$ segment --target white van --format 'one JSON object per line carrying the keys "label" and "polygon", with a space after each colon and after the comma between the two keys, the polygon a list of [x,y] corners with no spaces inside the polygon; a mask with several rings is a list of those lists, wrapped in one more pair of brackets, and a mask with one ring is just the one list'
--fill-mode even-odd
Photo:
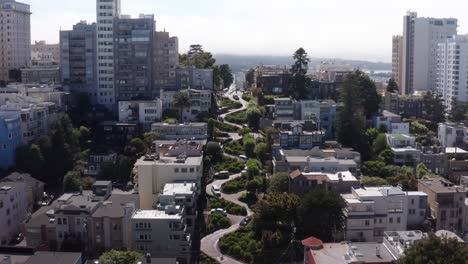
{"label": "white van", "polygon": [[212,190],[213,195],[217,196],[221,196],[221,194],[220,187],[216,185],[212,185],[211,192]]}

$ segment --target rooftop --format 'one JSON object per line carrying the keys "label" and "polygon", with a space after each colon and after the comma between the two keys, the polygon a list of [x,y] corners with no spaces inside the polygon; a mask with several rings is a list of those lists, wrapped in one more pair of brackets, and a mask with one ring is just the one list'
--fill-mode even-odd
{"label": "rooftop", "polygon": [[466,191],[465,187],[461,186],[457,186],[451,182],[444,178],[440,177],[431,177],[433,178],[428,178],[419,180],[418,186],[418,190],[421,190],[420,186],[422,185],[436,193],[451,193],[462,192],[466,192]]}
{"label": "rooftop", "polygon": [[46,263],[63,264],[78,263],[81,258],[81,253],[63,252],[54,252],[42,251],[38,251],[28,259],[24,264],[42,264]]}
{"label": "rooftop", "polygon": [[347,181],[359,181],[352,174],[351,172],[347,171],[333,173],[311,172],[302,172],[299,170],[295,170],[297,171],[293,171],[290,175],[290,178],[295,178],[301,176],[305,177],[308,180],[312,180],[333,181],[340,181],[338,180]]}
{"label": "rooftop", "polygon": [[132,219],[142,219],[140,220],[149,219],[172,219],[177,220],[182,218],[182,214],[168,214],[164,211],[160,210],[139,210],[135,211],[132,217]]}
{"label": "rooftop", "polygon": [[382,186],[380,187],[374,187],[354,188],[352,189],[353,193],[354,193],[360,197],[371,197],[386,196],[403,195],[407,194],[399,187],[389,186]]}
{"label": "rooftop", "polygon": [[164,185],[164,187],[162,195],[191,195],[193,194],[196,187],[196,183],[189,182],[189,183],[183,182],[185,183],[168,183]]}
{"label": "rooftop", "polygon": [[468,153],[468,151],[465,150],[457,147],[448,147],[446,148],[445,149],[445,153],[450,154],[464,154]]}
{"label": "rooftop", "polygon": [[112,194],[107,200],[103,202],[101,206],[94,212],[92,216],[97,218],[104,217],[116,218],[120,218],[125,216],[125,208],[130,207],[138,208],[138,204],[139,198],[138,194]]}

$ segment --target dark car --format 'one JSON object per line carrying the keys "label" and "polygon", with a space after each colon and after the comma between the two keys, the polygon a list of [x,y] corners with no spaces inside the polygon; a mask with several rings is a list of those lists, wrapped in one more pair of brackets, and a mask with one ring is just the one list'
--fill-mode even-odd
{"label": "dark car", "polygon": [[240,222],[240,226],[246,226],[251,220],[252,219],[248,216],[246,217]]}

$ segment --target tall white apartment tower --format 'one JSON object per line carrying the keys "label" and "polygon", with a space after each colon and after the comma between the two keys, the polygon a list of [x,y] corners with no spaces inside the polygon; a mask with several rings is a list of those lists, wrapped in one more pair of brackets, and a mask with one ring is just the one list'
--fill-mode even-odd
{"label": "tall white apartment tower", "polygon": [[443,42],[447,39],[457,34],[457,19],[451,18],[430,18],[418,17],[416,12],[409,12],[404,17],[403,42],[403,51],[402,80],[403,86],[401,90],[403,94],[412,94],[419,91],[432,91],[436,90],[437,72],[437,51],[439,42]]}
{"label": "tall white apartment tower", "polygon": [[0,81],[7,81],[10,79],[9,72],[14,69],[18,70],[29,65],[31,60],[31,37],[30,16],[31,14],[29,5],[17,2],[14,0],[0,0]]}
{"label": "tall white apartment tower", "polygon": [[115,100],[114,67],[114,19],[120,15],[120,0],[96,0],[97,8],[96,6],[97,18],[97,63],[97,103],[104,105],[110,108],[114,107],[116,104]]}
{"label": "tall white apartment tower", "polygon": [[448,110],[451,110],[454,101],[468,102],[468,35],[457,35],[440,43],[439,42],[437,56],[437,91],[443,96],[444,102]]}

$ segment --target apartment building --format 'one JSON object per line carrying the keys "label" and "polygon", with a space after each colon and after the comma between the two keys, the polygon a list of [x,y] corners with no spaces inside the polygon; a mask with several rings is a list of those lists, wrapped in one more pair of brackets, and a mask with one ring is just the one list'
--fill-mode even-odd
{"label": "apartment building", "polygon": [[150,101],[119,101],[118,104],[119,112],[119,122],[132,123],[140,124],[143,128],[143,131],[150,131],[152,123],[159,122],[162,118],[163,113],[162,106],[162,100],[158,98]]}
{"label": "apartment building", "polygon": [[[380,115],[376,117],[375,122],[375,126],[380,129],[382,126],[385,127],[388,132],[394,134],[399,134],[395,131],[392,131],[392,124],[400,124],[401,122],[401,116],[397,114],[390,112],[384,109]],[[407,123],[408,127],[408,131],[405,133],[401,133],[404,134],[409,134],[409,123]]]}
{"label": "apartment building", "polygon": [[285,68],[272,66],[272,67],[265,66],[261,66],[254,69],[254,83],[257,88],[261,88],[263,93],[266,95],[288,95],[290,76],[289,69]]}
{"label": "apartment building", "polygon": [[212,90],[199,90],[189,89],[187,90],[179,90],[181,91],[167,90],[169,91],[163,90],[161,92],[161,97],[163,104],[163,111],[168,110],[176,111],[180,114],[180,109],[174,105],[174,95],[179,92],[185,93],[189,95],[190,101],[190,106],[183,109],[182,113],[183,121],[186,122],[192,122],[198,120],[199,115],[204,113],[208,113],[211,111],[212,103]]}
{"label": "apartment building", "polygon": [[442,147],[456,147],[463,148],[467,139],[467,134],[465,126],[463,123],[438,123],[438,139]]}
{"label": "apartment building", "polygon": [[304,171],[298,170],[294,171],[289,174],[289,191],[293,193],[298,195],[302,195],[312,190],[319,189],[331,191],[338,193],[347,193],[351,192],[351,187],[355,188],[359,187],[359,181],[351,172],[347,171],[333,173],[313,172],[309,172],[307,167]]}
{"label": "apartment building", "polygon": [[85,166],[86,168],[82,171],[84,176],[94,177],[94,178],[98,177],[101,172],[102,169],[107,165],[114,165],[117,161],[117,153],[110,151],[106,152],[98,152],[90,153],[87,163]]}
{"label": "apartment building", "polygon": [[176,88],[176,69],[178,65],[179,59],[178,38],[174,36],[170,36],[169,32],[163,31],[156,31],[154,37],[154,78],[155,92],[159,98],[161,90],[168,90]]}
{"label": "apartment building", "polygon": [[451,38],[442,41],[438,44],[437,57],[437,90],[443,97],[445,106],[450,111],[454,102],[468,102],[468,60],[467,62],[468,54],[468,35],[456,35]]}
{"label": "apartment building", "polygon": [[93,249],[99,252],[115,249],[116,250],[130,250],[132,242],[131,231],[133,230],[130,228],[131,222],[131,218],[135,210],[139,209],[139,198],[137,194],[113,194],[108,198],[102,204],[92,215],[92,223],[90,227],[90,233]]}
{"label": "apartment building", "polygon": [[73,93],[86,93],[93,104],[97,102],[97,35],[97,27],[95,23],[88,24],[86,21],[81,21],[73,26],[72,30],[60,30],[60,68],[61,82]]}
{"label": "apartment building", "polygon": [[0,115],[8,115],[20,119],[21,143],[24,144],[28,144],[43,135],[49,132],[53,124],[58,120],[59,114],[59,110],[55,104],[50,102],[46,102],[42,103],[33,104],[23,103],[8,103],[5,105],[0,106]]}
{"label": "apartment building", "polygon": [[184,263],[188,263],[192,241],[191,235],[187,231],[184,207],[178,206],[169,206],[162,210],[139,210],[135,211],[131,219],[131,224],[133,240],[132,250],[139,252],[143,254],[150,253],[152,257],[175,257]]}
{"label": "apartment building", "polygon": [[402,80],[401,93],[410,95],[418,91],[432,91],[436,89],[437,77],[437,55],[438,43],[443,41],[457,34],[457,19],[451,18],[434,18],[418,17],[417,12],[408,12],[403,19],[403,41]]}
{"label": "apartment building", "polygon": [[159,202],[157,206],[158,210],[164,210],[168,207],[175,206],[173,205],[184,207],[185,213],[186,223],[188,232],[193,236],[195,229],[195,225],[196,219],[198,215],[197,206],[198,192],[196,183],[192,182],[176,182],[174,183],[169,183],[165,184],[162,192],[159,197]]}
{"label": "apartment building", "polygon": [[327,81],[331,82],[340,83],[340,84],[344,82],[346,78],[346,76],[354,71],[354,69],[351,65],[343,64],[338,64],[334,63],[324,62],[319,65],[315,73],[319,81]]}
{"label": "apartment building", "polygon": [[27,208],[28,212],[32,212],[38,202],[40,202],[43,197],[45,183],[32,177],[31,175],[27,174],[22,174],[14,172],[0,180],[6,184],[10,183],[15,183],[17,182],[25,184],[25,192],[26,196]]}
{"label": "apartment building", "polygon": [[213,70],[209,69],[198,69],[193,66],[188,67],[180,67],[176,68],[176,89],[179,90],[193,89],[196,90],[213,90]]}
{"label": "apartment building", "polygon": [[13,79],[10,73],[11,70],[18,70],[29,65],[31,60],[31,31],[30,18],[31,14],[29,5],[11,0],[0,0],[0,22],[2,25],[2,34],[0,34],[0,81],[8,81]]}
{"label": "apartment building", "polygon": [[14,114],[8,113],[1,113],[0,116],[0,169],[6,170],[13,166],[15,162],[15,155],[17,147],[19,147],[21,143],[21,133],[20,118]]}
{"label": "apartment building", "polygon": [[427,179],[422,179],[418,181],[418,190],[427,194],[428,198],[428,206],[430,210],[430,217],[432,221],[433,227],[436,230],[452,230],[456,232],[460,232],[464,231],[465,199],[467,190],[464,186],[458,186],[443,178],[439,177],[435,177]]}
{"label": "apartment building", "polygon": [[200,189],[200,182],[203,172],[203,145],[194,141],[181,140],[176,142],[158,143],[155,144],[155,153],[144,156],[137,160],[135,166],[137,170],[138,184],[138,190],[140,197],[140,202],[141,208],[146,210],[156,208],[159,196],[163,191],[164,184],[178,182],[192,182],[196,184],[198,192]]}
{"label": "apartment building", "polygon": [[26,219],[29,212],[28,207],[27,187],[25,182],[19,181],[1,181],[0,185],[0,241],[1,245],[6,245],[20,233],[22,224]]}
{"label": "apartment building", "polygon": [[325,131],[320,129],[315,122],[311,121],[307,121],[303,122],[293,122],[289,123],[286,129],[282,127],[279,128],[279,132],[272,145],[272,150],[275,156],[278,156],[280,149],[310,149],[317,146],[321,146],[324,141]]}
{"label": "apartment building", "polygon": [[22,83],[28,84],[41,83],[49,83],[53,84],[56,83],[60,83],[60,67],[57,65],[53,65],[49,66],[34,66],[26,68],[21,69],[21,79]]}
{"label": "apartment building", "polygon": [[420,192],[406,192],[402,191],[401,187],[384,186],[380,187],[373,187],[351,188],[351,194],[342,195],[345,200],[346,204],[345,214],[346,218],[345,231],[345,240],[358,241],[381,241],[385,231],[402,230],[407,230],[407,227],[423,223],[426,218],[426,210],[428,197],[427,194]]}
{"label": "apartment building", "polygon": [[114,41],[115,38],[114,33],[114,20],[120,16],[121,5],[120,0],[96,0],[97,32],[96,30],[97,55],[97,103],[104,105],[111,109],[116,102],[115,99],[116,96],[115,91],[115,77],[114,68],[115,64]]}
{"label": "apartment building", "polygon": [[150,100],[154,98],[157,94],[154,89],[153,76],[153,49],[154,41],[155,21],[153,15],[140,15],[137,19],[122,15],[114,20],[114,58],[115,102],[126,100],[133,100],[137,99]]}
{"label": "apartment building", "polygon": [[384,98],[384,109],[388,111],[399,115],[403,118],[427,118],[427,116],[424,116],[425,107],[422,96],[405,95],[401,95],[394,93],[390,93],[386,92]]}
{"label": "apartment building", "polygon": [[33,66],[37,62],[41,63],[42,62],[49,62],[52,64],[59,64],[60,60],[60,45],[58,44],[50,44],[43,40],[39,41],[35,41],[34,44],[31,44],[31,56]]}
{"label": "apartment building", "polygon": [[415,148],[415,137],[405,134],[386,134],[387,138],[387,144],[389,145],[394,156],[394,163],[398,165],[415,166],[418,164],[421,159],[421,151]]}
{"label": "apartment building", "polygon": [[404,87],[403,83],[402,82],[402,72],[403,64],[402,66],[403,58],[403,36],[401,35],[396,35],[392,37],[392,77],[397,84],[400,91],[400,87]]}
{"label": "apartment building", "polygon": [[203,140],[207,139],[207,134],[208,124],[206,123],[153,123],[151,126],[151,132],[156,133],[159,139],[164,140],[175,140],[188,139]]}

